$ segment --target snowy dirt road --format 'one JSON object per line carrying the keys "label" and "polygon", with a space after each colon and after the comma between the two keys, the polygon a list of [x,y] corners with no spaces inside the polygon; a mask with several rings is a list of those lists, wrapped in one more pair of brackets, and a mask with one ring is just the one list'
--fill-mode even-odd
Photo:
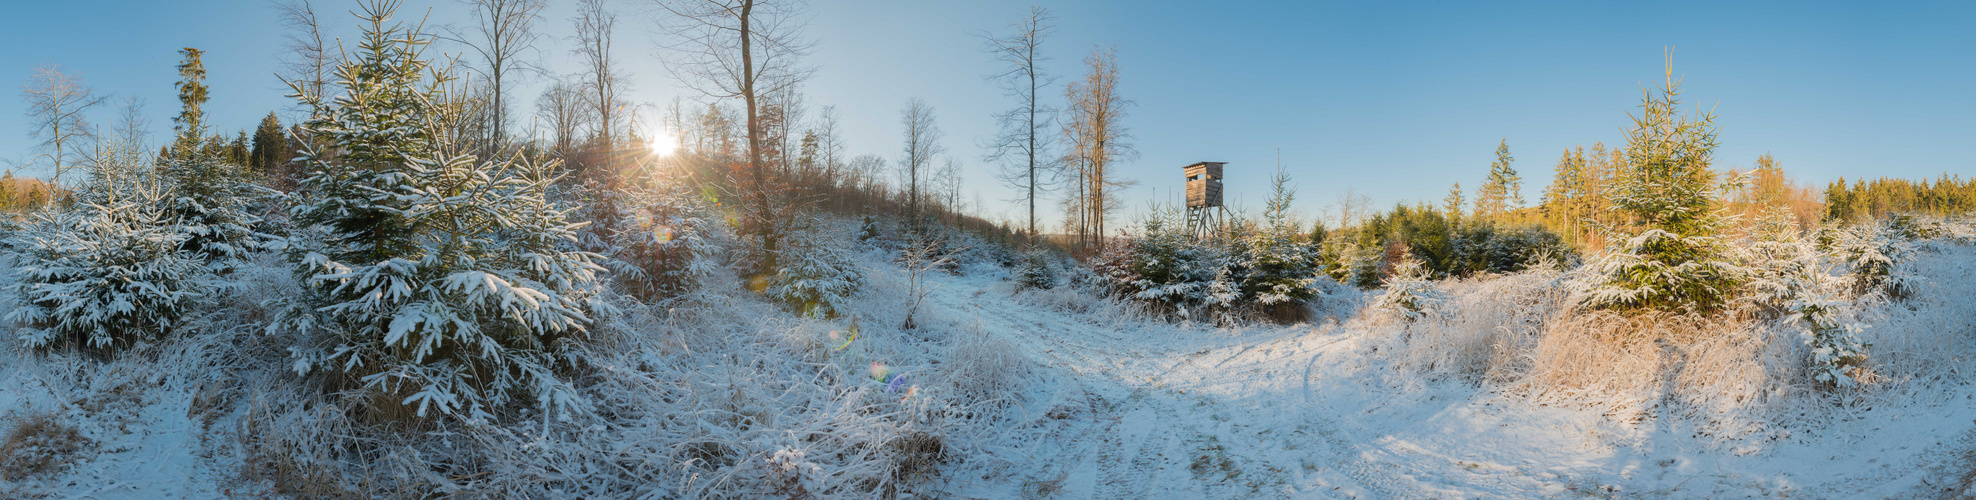
{"label": "snowy dirt road", "polygon": [[966,492],[969,496],[1051,498],[1309,498],[1752,497],[1869,498],[1908,497],[1931,491],[1964,472],[1957,466],[1976,442],[1970,424],[1976,415],[1967,390],[1918,398],[1909,408],[1834,412],[1856,422],[1813,429],[1759,443],[1728,446],[1697,435],[1691,425],[1674,419],[1622,422],[1585,408],[1544,407],[1494,393],[1470,381],[1402,376],[1365,353],[1366,334],[1336,325],[1210,329],[1062,311],[1025,300],[991,277],[939,277],[930,301],[952,314],[979,323],[983,331],[1008,340],[1055,375],[1031,396],[1031,410],[1069,421],[1029,444],[1030,468],[1024,475]]}

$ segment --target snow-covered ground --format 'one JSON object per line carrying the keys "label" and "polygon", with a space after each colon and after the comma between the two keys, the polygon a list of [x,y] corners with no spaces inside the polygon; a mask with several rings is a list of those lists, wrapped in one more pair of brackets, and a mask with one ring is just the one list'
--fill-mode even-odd
{"label": "snow-covered ground", "polygon": [[[919,497],[988,498],[1328,498],[1731,497],[1852,498],[1951,497],[1967,491],[1976,444],[1976,386],[1969,383],[1976,319],[1976,250],[1945,245],[1928,254],[1929,287],[1917,299],[1889,305],[1866,335],[1883,361],[1934,369],[1887,372],[1898,377],[1859,393],[1777,396],[1764,421],[1725,433],[1722,414],[1747,419],[1749,412],[1625,412],[1623,405],[1529,396],[1500,381],[1424,364],[1401,353],[1395,327],[1358,313],[1356,291],[1330,297],[1333,316],[1309,325],[1220,328],[1148,320],[1114,303],[1065,290],[1015,292],[1001,270],[972,265],[964,276],[931,275],[930,315],[942,326],[916,334],[876,325],[898,321],[901,272],[879,256],[866,256],[877,285],[858,307],[869,323],[859,348],[805,347],[844,321],[797,320],[756,299],[736,300],[733,312],[697,315],[697,321],[729,324],[698,345],[689,328],[648,329],[653,339],[606,370],[643,370],[652,404],[689,404],[667,394],[760,399],[742,409],[807,400],[812,417],[777,417],[792,429],[822,421],[847,434],[890,416],[816,402],[870,400],[884,388],[831,370],[881,359],[934,390],[940,370],[954,370],[976,351],[934,347],[966,344],[953,335],[986,335],[970,342],[1004,342],[1036,367],[1005,390],[1013,401],[1001,417],[964,420],[996,428],[948,431],[950,459]],[[0,355],[0,432],[10,432],[32,416],[53,414],[88,441],[40,476],[0,482],[0,497],[133,498],[309,497],[269,480],[285,462],[266,460],[261,416],[284,404],[260,396],[284,393],[273,381],[285,377],[278,343],[256,334],[206,335],[108,362],[66,353],[38,354],[11,348]],[[645,448],[676,455],[683,444],[651,443],[679,415],[618,414],[613,421],[552,436],[527,437],[525,422],[505,429],[518,444],[504,460],[542,460],[542,467],[488,466],[490,472],[581,486],[585,469],[635,484],[639,474],[656,474],[668,490],[560,487],[526,496],[691,498],[714,482],[741,483],[747,474],[678,479],[675,466],[654,466],[654,472],[597,472],[570,454],[613,454],[620,465]],[[748,353],[806,352],[820,349],[820,396],[801,396],[803,381],[748,359]],[[1458,304],[1486,303],[1527,275],[1442,285]],[[680,372],[632,365],[669,363],[705,372],[707,381],[673,381]],[[735,443],[763,442],[763,457],[785,445],[774,434],[742,434]],[[735,431],[700,423],[712,435]],[[406,460],[405,456],[380,452],[378,460]],[[253,318],[213,317],[202,321],[247,321]],[[247,305],[215,314],[253,312]],[[485,478],[450,477],[461,485]]]}
{"label": "snow-covered ground", "polygon": [[[1035,467],[1007,483],[983,485],[967,494],[989,498],[1025,495],[1071,498],[1355,498],[1694,497],[1894,498],[1941,496],[1966,485],[1976,434],[1976,388],[1962,380],[1930,385],[1914,394],[1882,395],[1824,409],[1823,423],[1778,430],[1769,438],[1722,443],[1679,418],[1616,419],[1593,407],[1544,406],[1454,377],[1441,380],[1398,373],[1371,350],[1371,332],[1344,325],[1226,329],[1188,328],[1067,313],[1015,295],[991,277],[946,278],[936,295],[938,304],[981,322],[985,331],[1011,339],[1058,377],[1032,399],[1050,402],[1031,411],[1064,413],[1078,420],[1035,439],[1028,450]],[[1967,321],[1940,323],[1975,342]],[[1968,281],[1967,275],[1936,278]]]}

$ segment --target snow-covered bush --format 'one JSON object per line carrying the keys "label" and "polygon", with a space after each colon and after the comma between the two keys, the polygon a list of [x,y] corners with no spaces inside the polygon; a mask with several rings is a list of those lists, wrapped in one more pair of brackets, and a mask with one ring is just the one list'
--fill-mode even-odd
{"label": "snow-covered bush", "polygon": [[1259,306],[1272,317],[1285,322],[1301,320],[1304,305],[1318,292],[1316,257],[1310,253],[1289,219],[1289,210],[1294,194],[1288,184],[1288,177],[1280,172],[1273,179],[1274,193],[1267,206],[1262,220],[1237,242],[1227,265],[1239,281],[1239,302]]}
{"label": "snow-covered bush", "polygon": [[270,332],[297,336],[293,369],[304,374],[337,374],[329,380],[346,382],[377,416],[388,419],[423,419],[435,413],[486,419],[510,404],[529,400],[549,410],[579,410],[585,403],[556,373],[568,360],[566,338],[582,335],[597,316],[612,309],[594,297],[600,288],[595,254],[574,250],[576,224],[545,198],[557,165],[520,155],[494,159],[475,158],[449,125],[464,117],[445,89],[446,72],[434,70],[421,55],[429,37],[388,23],[391,4],[366,4],[367,27],[358,48],[335,72],[344,93],[331,102],[298,86],[297,93],[314,111],[302,129],[319,140],[304,146],[300,160],[310,172],[301,189],[307,200],[295,210],[295,221],[309,230],[288,251],[304,293],[289,301]]}
{"label": "snow-covered bush", "polygon": [[1045,249],[1037,248],[1024,253],[1013,275],[1014,284],[1020,289],[1046,289],[1055,287],[1058,281],[1055,260],[1052,254]]}
{"label": "snow-covered bush", "polygon": [[1377,286],[1381,279],[1381,267],[1384,261],[1384,251],[1381,247],[1364,245],[1350,241],[1339,243],[1335,258],[1337,265],[1330,270],[1332,278],[1341,283],[1365,289]]}
{"label": "snow-covered bush", "polygon": [[1207,319],[1210,311],[1229,305],[1239,292],[1224,269],[1224,260],[1217,250],[1194,241],[1171,213],[1156,213],[1145,219],[1143,235],[1126,243],[1112,246],[1094,260],[1093,267],[1109,293],[1152,305],[1159,314],[1168,314],[1185,319]]}
{"label": "snow-covered bush", "polygon": [[716,269],[721,249],[718,239],[723,228],[714,212],[693,193],[681,190],[682,186],[663,186],[653,189],[631,187],[615,191],[593,181],[578,189],[583,195],[576,198],[582,203],[576,217],[591,223],[580,232],[584,250],[609,257],[606,263],[620,288],[643,300],[660,301],[678,297],[697,289]]}
{"label": "snow-covered bush", "polygon": [[1793,215],[1786,209],[1766,210],[1753,228],[1748,242],[1737,248],[1745,271],[1747,291],[1744,299],[1763,316],[1775,317],[1782,313],[1782,323],[1799,330],[1809,350],[1808,363],[1814,379],[1819,383],[1841,387],[1854,385],[1863,367],[1869,345],[1858,338],[1857,333],[1864,327],[1842,314],[1852,301],[1842,299],[1845,283],[1832,274],[1824,254],[1802,238]]}
{"label": "snow-covered bush", "polygon": [[30,347],[42,348],[68,341],[92,349],[106,351],[129,346],[136,341],[166,336],[198,298],[204,286],[204,269],[198,257],[181,249],[185,237],[154,204],[132,200],[106,206],[87,202],[67,212],[38,212],[11,240],[16,249],[16,282],[9,284],[8,297],[14,308],[7,319],[23,325],[18,338]]}
{"label": "snow-covered bush", "polygon": [[1903,298],[1918,284],[1919,278],[1906,263],[1912,259],[1913,245],[1909,239],[1912,229],[1889,221],[1860,225],[1836,230],[1833,239],[1833,254],[1846,264],[1848,283],[1853,294],[1879,293],[1892,298]]}
{"label": "snow-covered bush", "polygon": [[829,318],[838,317],[847,312],[847,301],[863,290],[865,282],[863,272],[850,251],[838,245],[838,234],[814,230],[793,232],[784,242],[785,247],[780,261],[782,268],[769,278],[764,294],[783,303],[802,315]]}
{"label": "snow-covered bush", "polygon": [[1372,304],[1372,308],[1409,323],[1439,312],[1449,298],[1435,286],[1421,262],[1409,254],[1400,259],[1387,279],[1385,292],[1376,298]]}

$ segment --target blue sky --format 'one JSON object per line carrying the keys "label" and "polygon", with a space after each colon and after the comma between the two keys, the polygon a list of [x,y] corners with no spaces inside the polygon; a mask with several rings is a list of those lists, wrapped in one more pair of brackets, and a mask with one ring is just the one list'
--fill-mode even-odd
{"label": "blue sky", "polygon": [[[1486,173],[1497,141],[1507,139],[1524,179],[1524,197],[1535,203],[1562,149],[1596,142],[1617,143],[1644,86],[1660,81],[1663,47],[1675,46],[1675,74],[1685,79],[1686,103],[1715,111],[1722,131],[1717,168],[1744,168],[1768,151],[1799,179],[1820,184],[1838,177],[1976,175],[1976,3],[1653,2],[1403,3],[1091,1],[1045,3],[1058,17],[1048,68],[1068,82],[1094,46],[1116,47],[1122,69],[1120,93],[1137,102],[1127,118],[1140,156],[1121,170],[1140,183],[1124,196],[1133,211],[1180,189],[1179,166],[1202,160],[1228,161],[1231,201],[1259,208],[1278,157],[1299,188],[1299,210],[1320,215],[1348,188],[1379,204],[1440,199],[1456,181],[1472,190]],[[34,65],[53,62],[79,73],[100,92],[143,97],[155,132],[167,134],[176,105],[172,85],[179,46],[207,49],[213,123],[226,130],[249,128],[271,109],[293,114],[273,73],[282,33],[269,2],[242,0],[179,2],[80,0],[10,4],[0,24],[0,77],[11,93],[0,97],[0,159],[32,157],[17,89]],[[996,69],[972,33],[1005,30],[1031,3],[819,0],[809,5],[818,73],[805,89],[813,106],[836,105],[844,117],[851,152],[899,156],[899,108],[912,96],[934,105],[951,153],[968,163],[966,197],[983,199],[986,214],[1021,218],[1011,190],[991,180],[976,144],[994,132],[991,114],[1013,104],[982,78]],[[621,1],[620,56],[633,78],[633,99],[658,105],[689,93],[656,62],[649,2]],[[401,17],[453,21],[461,11],[454,2],[409,0]],[[554,37],[569,33],[571,0],[555,1],[543,24]],[[568,72],[567,42],[546,41],[541,59],[553,71]],[[535,86],[514,94],[519,109],[532,109]],[[319,10],[341,13],[352,3],[318,0]],[[355,22],[338,14],[335,26],[350,40]],[[105,107],[95,119],[107,128],[113,112]]]}

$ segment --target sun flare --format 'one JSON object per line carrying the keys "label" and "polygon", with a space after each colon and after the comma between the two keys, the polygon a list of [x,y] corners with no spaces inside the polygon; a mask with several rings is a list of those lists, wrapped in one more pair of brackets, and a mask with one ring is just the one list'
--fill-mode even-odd
{"label": "sun flare", "polygon": [[651,153],[657,156],[670,156],[676,152],[678,146],[678,142],[676,138],[670,134],[663,132],[659,132],[653,137],[649,143],[649,149]]}

